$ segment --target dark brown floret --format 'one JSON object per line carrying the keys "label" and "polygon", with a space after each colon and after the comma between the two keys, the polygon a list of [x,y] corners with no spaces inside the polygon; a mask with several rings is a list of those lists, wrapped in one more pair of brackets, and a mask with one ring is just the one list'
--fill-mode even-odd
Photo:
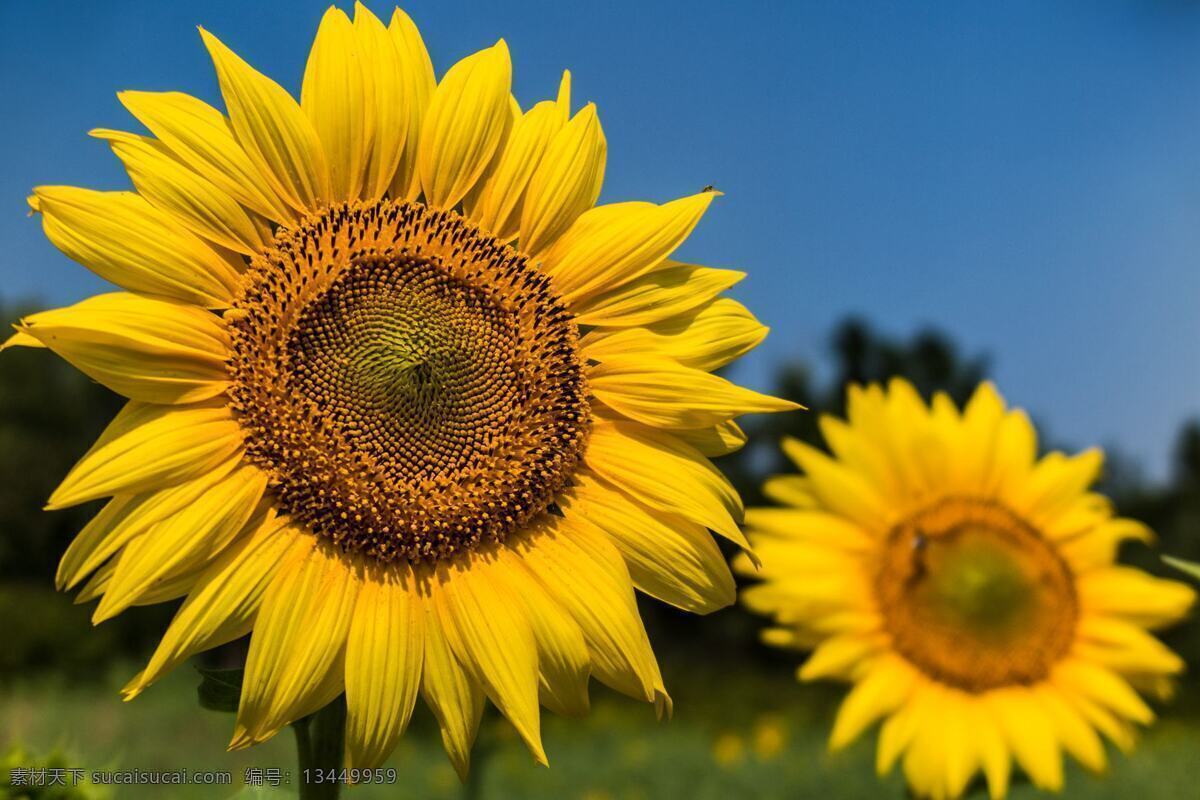
{"label": "dark brown floret", "polygon": [[587,392],[577,354],[577,327],[545,277],[521,254],[480,231],[457,214],[402,201],[338,205],[277,236],[272,249],[253,260],[242,295],[230,315],[233,344],[231,403],[247,433],[247,455],[270,474],[279,506],[342,547],[382,560],[424,561],[448,557],[482,542],[501,540],[551,504],[580,461],[589,428]]}

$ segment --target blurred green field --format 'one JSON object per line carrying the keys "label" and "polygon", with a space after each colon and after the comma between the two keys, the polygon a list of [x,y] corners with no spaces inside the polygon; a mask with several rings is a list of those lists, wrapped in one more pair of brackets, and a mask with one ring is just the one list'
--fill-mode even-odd
{"label": "blurred green field", "polygon": [[[873,775],[873,741],[861,741],[845,753],[829,754],[825,738],[838,693],[823,687],[800,686],[792,680],[786,661],[742,671],[696,657],[663,664],[677,709],[672,721],[656,722],[652,709],[596,687],[592,714],[582,720],[544,716],[544,736],[551,767],[536,767],[508,725],[490,708],[475,754],[474,786],[461,785],[441,751],[438,735],[428,712],[419,709],[414,725],[389,763],[399,774],[397,787],[363,786],[343,793],[356,800],[402,796],[446,800],[455,798],[654,799],[807,798],[850,800],[905,797],[902,783],[895,774],[881,784]],[[225,753],[233,717],[199,709],[194,696],[199,675],[185,666],[132,703],[122,703],[116,690],[133,670],[132,664],[96,685],[75,685],[51,678],[27,680],[5,688],[0,698],[0,731],[5,742],[19,742],[36,753],[62,747],[71,765],[88,769],[223,770],[233,773],[233,787],[122,787],[115,798],[284,797],[295,792],[242,789],[246,767],[279,767],[297,778],[290,730],[254,750]],[[1200,728],[1195,717],[1200,693],[1187,686],[1129,758],[1113,751],[1109,774],[1100,778],[1069,767],[1065,797],[1093,800],[1176,800],[1200,796]],[[1038,796],[1030,786],[1018,783],[1011,795],[1016,800]]]}

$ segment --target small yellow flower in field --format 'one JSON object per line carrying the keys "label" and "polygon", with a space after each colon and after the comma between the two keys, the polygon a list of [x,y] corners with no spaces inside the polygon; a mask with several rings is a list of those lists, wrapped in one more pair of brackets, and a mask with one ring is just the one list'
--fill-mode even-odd
{"label": "small yellow flower in field", "polygon": [[430,771],[428,780],[431,787],[441,792],[452,793],[461,785],[454,771],[448,764],[442,763],[434,766]]}
{"label": "small yellow flower in field", "polygon": [[724,732],[715,739],[712,748],[712,757],[717,764],[724,768],[730,768],[741,764],[745,757],[745,743],[741,736],[732,732]]}
{"label": "small yellow flower in field", "polygon": [[755,723],[752,733],[752,745],[757,758],[762,761],[770,761],[777,757],[787,744],[787,733],[784,720],[777,715],[762,715]]}
{"label": "small yellow flower in field", "polygon": [[777,622],[763,637],[774,645],[815,651],[799,671],[802,680],[835,679],[854,684],[834,723],[830,746],[842,747],[880,720],[877,768],[884,774],[900,759],[911,789],[920,797],[957,798],[981,771],[994,799],[1007,794],[1012,760],[1042,789],[1057,790],[1063,784],[1063,750],[1092,771],[1103,771],[1107,757],[1101,734],[1125,751],[1133,746],[1135,725],[1150,723],[1155,717],[1138,692],[1160,694],[1185,664],[1147,631],[1181,620],[1195,599],[1191,588],[1113,563],[1122,540],[1152,538],[1138,522],[1115,517],[1109,501],[1089,489],[1102,468],[1100,451],[1038,457],[1035,431],[1022,411],[1009,411],[991,384],[982,385],[962,412],[941,394],[928,407],[908,382],[894,379],[889,386],[850,387],[847,420],[824,416],[820,425],[832,456],[794,440],[783,447],[804,474],[771,478],[764,491],[782,507],[749,510],[748,534],[763,565],[759,573],[741,556],[737,568],[764,581],[744,591],[743,603]]}
{"label": "small yellow flower in field", "polygon": [[37,186],[30,202],[55,246],[123,290],[27,317],[4,346],[47,347],[130,401],[49,499],[52,509],[112,498],[66,551],[57,582],[98,600],[97,623],[136,605],[186,598],[149,663],[124,689],[131,699],[196,652],[251,634],[232,748],[250,747],[345,694],[347,766],[363,768],[382,764],[405,730],[419,696],[433,710],[455,770],[464,775],[486,699],[496,705],[542,764],[541,705],[562,714],[586,711],[590,677],[667,712],[671,704],[637,609],[635,589],[687,610],[706,614],[735,600],[734,581],[710,531],[744,545],[738,494],[708,460],[744,444],[737,415],[795,408],[712,374],[759,344],[767,331],[739,302],[719,296],[744,275],[670,260],[719,194],[708,190],[663,204],[630,201],[596,206],[606,166],[606,141],[594,104],[573,111],[569,74],[552,97],[523,110],[512,95],[512,63],[503,39],[453,65],[438,81],[418,28],[398,8],[387,25],[358,3],[352,16],[330,7],[317,30],[298,100],[203,29],[226,108],[177,92],[122,92],[119,99],[151,135],[97,129],[127,169],[136,191],[104,192],[66,186]]}
{"label": "small yellow flower in field", "polygon": [[635,738],[628,741],[622,749],[622,759],[625,764],[633,766],[641,765],[646,763],[650,760],[653,753],[653,749],[648,741],[642,738]]}

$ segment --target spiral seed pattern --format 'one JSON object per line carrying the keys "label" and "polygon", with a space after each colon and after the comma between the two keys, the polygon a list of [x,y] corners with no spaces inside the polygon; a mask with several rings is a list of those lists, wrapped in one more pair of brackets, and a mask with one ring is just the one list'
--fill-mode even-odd
{"label": "spiral seed pattern", "polygon": [[272,249],[253,260],[239,301],[228,314],[233,343],[231,404],[245,431],[247,455],[270,475],[272,490],[281,508],[342,547],[381,560],[429,561],[448,557],[484,542],[501,540],[549,507],[581,460],[590,419],[573,318],[551,290],[549,280],[514,249],[496,241],[455,213],[400,200],[375,204],[341,204],[277,234]]}

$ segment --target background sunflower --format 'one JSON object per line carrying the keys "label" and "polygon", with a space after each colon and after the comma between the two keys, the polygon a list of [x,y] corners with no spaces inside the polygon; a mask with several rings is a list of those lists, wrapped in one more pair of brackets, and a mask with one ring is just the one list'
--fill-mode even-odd
{"label": "background sunflower", "polygon": [[784,439],[782,449],[803,473],[770,477],[763,490],[780,506],[750,509],[747,530],[763,568],[738,555],[739,572],[763,581],[743,591],[744,604],[776,621],[763,640],[779,647],[814,651],[797,673],[801,680],[835,679],[854,684],[835,720],[829,745],[839,750],[880,721],[877,769],[885,774],[899,761],[915,794],[936,798],[960,798],[980,771],[993,798],[1007,795],[1014,761],[1041,790],[1062,790],[1064,751],[1098,775],[1109,765],[1101,735],[1126,752],[1133,748],[1135,725],[1152,723],[1155,714],[1137,692],[1168,699],[1185,662],[1147,632],[1179,624],[1196,600],[1190,587],[1114,563],[1121,544],[1128,540],[1152,541],[1153,533],[1141,524],[1115,516],[1107,498],[1090,491],[1103,461],[1099,450],[1037,457],[1036,433],[1024,412],[1008,410],[990,382],[979,385],[961,412],[944,392],[925,404],[910,382],[897,378],[886,385],[848,386],[847,417],[819,419],[829,455],[796,439]]}

